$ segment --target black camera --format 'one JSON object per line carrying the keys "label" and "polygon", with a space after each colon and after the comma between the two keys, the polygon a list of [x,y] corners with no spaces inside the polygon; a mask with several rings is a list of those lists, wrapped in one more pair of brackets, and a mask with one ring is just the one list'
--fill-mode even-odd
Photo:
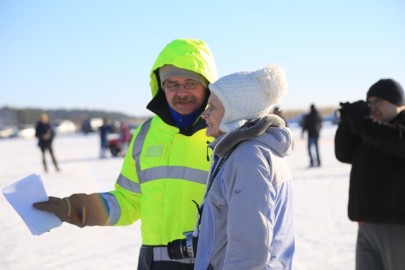
{"label": "black camera", "polygon": [[196,257],[197,249],[198,238],[197,237],[193,237],[193,232],[188,232],[184,233],[186,237],[185,239],[177,239],[172,241],[167,244],[168,254],[170,259],[175,259],[194,258]]}
{"label": "black camera", "polygon": [[336,111],[336,115],[338,119],[347,119],[355,117],[360,118],[369,117],[371,112],[370,104],[367,102],[363,100],[359,100],[357,101],[352,103],[348,102],[341,102],[340,104],[341,108]]}

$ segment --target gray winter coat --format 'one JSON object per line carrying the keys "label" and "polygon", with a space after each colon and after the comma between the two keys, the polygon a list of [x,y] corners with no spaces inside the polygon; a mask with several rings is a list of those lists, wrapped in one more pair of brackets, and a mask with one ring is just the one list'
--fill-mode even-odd
{"label": "gray winter coat", "polygon": [[[241,269],[245,270],[258,269],[291,269],[294,250],[293,209],[291,178],[291,172],[285,157],[292,152],[293,138],[288,128],[282,127],[271,127],[282,125],[277,116],[269,115],[241,129],[228,133],[216,139],[212,144],[214,148],[214,155],[220,158],[212,165],[210,174],[217,176],[208,183],[206,196],[204,202],[200,228],[195,269],[199,270],[214,269],[232,270]],[[223,164],[218,164],[231,152]],[[216,175],[217,166],[221,167]],[[199,234],[197,229],[193,235]]]}

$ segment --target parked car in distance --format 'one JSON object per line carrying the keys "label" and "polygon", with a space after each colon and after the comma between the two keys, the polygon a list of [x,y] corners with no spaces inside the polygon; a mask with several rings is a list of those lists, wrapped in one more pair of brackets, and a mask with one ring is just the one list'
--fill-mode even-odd
{"label": "parked car in distance", "polygon": [[12,138],[17,136],[18,129],[17,126],[10,125],[8,126],[1,126],[0,129],[0,138]]}
{"label": "parked car in distance", "polygon": [[20,126],[18,131],[17,132],[17,137],[28,139],[35,138],[35,134],[36,130],[35,129],[35,125],[31,124],[27,124]]}
{"label": "parked car in distance", "polygon": [[53,124],[54,129],[57,135],[65,135],[72,134],[76,133],[77,129],[75,124],[70,120],[63,120],[57,119],[59,120],[55,120]]}

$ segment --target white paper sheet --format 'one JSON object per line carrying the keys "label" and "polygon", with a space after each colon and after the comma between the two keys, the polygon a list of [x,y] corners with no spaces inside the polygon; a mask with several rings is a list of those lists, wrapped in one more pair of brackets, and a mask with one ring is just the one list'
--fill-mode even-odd
{"label": "white paper sheet", "polygon": [[4,188],[3,189],[3,194],[12,206],[22,218],[33,235],[40,235],[48,231],[53,228],[60,226],[62,222],[54,214],[36,209],[32,205],[33,203],[48,200],[48,198],[40,176],[36,174],[32,174]]}

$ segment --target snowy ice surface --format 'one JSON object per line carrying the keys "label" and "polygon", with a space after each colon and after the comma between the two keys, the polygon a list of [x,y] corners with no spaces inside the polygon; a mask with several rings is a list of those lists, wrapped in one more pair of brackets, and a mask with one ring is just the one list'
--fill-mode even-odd
{"label": "snowy ice surface", "polygon": [[[306,148],[306,138],[301,138],[300,129],[292,128],[295,135],[295,151],[289,159],[294,178],[296,250],[293,270],[340,270],[354,269],[354,261],[357,224],[348,220],[347,215],[348,183],[350,166],[339,162],[335,159],[333,142],[336,126],[325,126],[321,134],[320,148],[323,165],[321,168],[308,168],[308,158]],[[88,227],[81,229],[67,223],[40,236],[32,236],[28,228],[2,195],[0,195],[0,269],[24,270],[31,269],[37,270],[60,269],[136,269],[140,239],[140,223],[136,221],[133,225],[122,227]],[[40,160],[40,152],[34,139],[14,139],[0,140],[0,189],[32,173],[40,174],[48,194],[61,197],[76,193],[92,193],[112,190],[122,164],[122,158],[98,159],[99,139],[96,133],[88,136],[80,135],[55,137],[54,147],[62,172],[56,172],[48,159],[49,172],[44,174]]]}

